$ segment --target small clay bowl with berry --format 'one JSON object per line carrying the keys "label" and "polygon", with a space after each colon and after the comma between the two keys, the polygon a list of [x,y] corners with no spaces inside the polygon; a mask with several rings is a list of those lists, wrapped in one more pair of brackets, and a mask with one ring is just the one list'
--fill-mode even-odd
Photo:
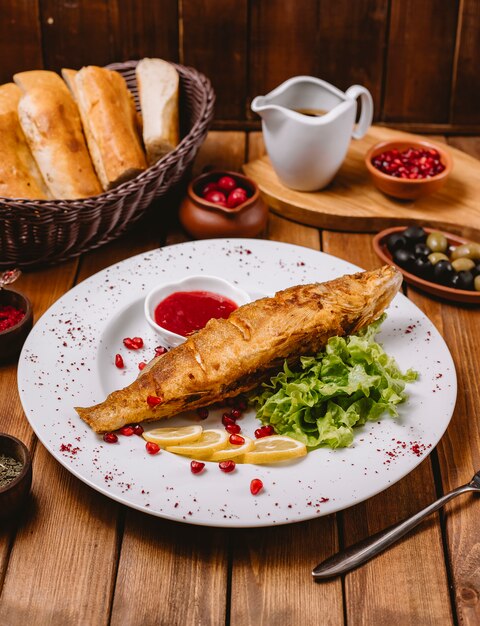
{"label": "small clay bowl with berry", "polygon": [[261,196],[257,185],[249,178],[236,172],[224,171],[211,171],[196,178],[189,184],[186,196],[182,202],[179,213],[180,221],[187,232],[196,239],[228,237],[254,237],[258,235],[264,230],[268,215],[268,208]]}
{"label": "small clay bowl with berry", "polygon": [[[15,477],[10,479],[2,486],[0,486],[0,520],[6,519],[18,511],[25,501],[30,491],[32,482],[32,469],[31,456],[25,444],[15,437],[4,433],[0,433],[0,464],[2,461],[2,457],[6,457],[9,461],[15,461],[19,467]],[[3,472],[10,469],[4,461],[2,465],[0,476],[3,476]]]}
{"label": "small clay bowl with berry", "polygon": [[32,306],[30,300],[24,295],[19,292],[12,289],[0,288],[0,362],[3,363],[13,360],[19,355],[26,338],[31,330],[33,323]]}
{"label": "small clay bowl with berry", "polygon": [[391,141],[378,143],[371,147],[365,157],[365,163],[373,184],[386,195],[403,200],[415,200],[435,193],[443,186],[453,167],[452,159],[448,151],[436,144],[422,140],[405,140],[403,141]]}
{"label": "small clay bowl with berry", "polygon": [[[448,301],[480,305],[480,244],[469,241],[457,235],[435,229],[412,226],[400,226],[386,229],[380,232],[374,237],[373,246],[377,255],[383,262],[395,266],[402,274],[405,281],[421,290]],[[414,234],[410,242],[405,240],[404,234],[407,229]],[[415,239],[415,230],[419,236]]]}

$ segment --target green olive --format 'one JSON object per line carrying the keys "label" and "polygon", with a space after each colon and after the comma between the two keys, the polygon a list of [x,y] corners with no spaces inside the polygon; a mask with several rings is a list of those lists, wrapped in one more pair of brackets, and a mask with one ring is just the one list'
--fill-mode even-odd
{"label": "green olive", "polygon": [[447,255],[441,252],[433,252],[428,256],[428,260],[432,263],[432,265],[438,264],[437,263],[442,260],[446,260],[449,261]]}
{"label": "green olive", "polygon": [[454,260],[461,258],[468,258],[476,260],[480,259],[480,244],[476,243],[466,243],[468,244],[463,244],[454,249],[451,256],[451,259]]}
{"label": "green olive", "polygon": [[474,287],[475,291],[476,291],[480,292],[480,275],[479,275],[475,277],[474,282]]}
{"label": "green olive", "polygon": [[426,245],[434,252],[445,252],[448,247],[448,243],[447,239],[443,233],[435,231],[436,232],[431,232],[428,236],[426,241]]}
{"label": "green olive", "polygon": [[475,263],[472,259],[464,257],[454,260],[452,263],[453,268],[458,272],[463,271],[469,271],[475,267]]}

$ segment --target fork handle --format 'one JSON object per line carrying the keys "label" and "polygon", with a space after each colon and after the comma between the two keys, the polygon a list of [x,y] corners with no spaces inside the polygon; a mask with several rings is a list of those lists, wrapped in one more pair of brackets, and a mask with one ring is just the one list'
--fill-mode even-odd
{"label": "fork handle", "polygon": [[477,490],[473,485],[466,484],[446,494],[414,515],[367,538],[353,545],[325,560],[313,569],[312,575],[315,580],[320,580],[343,574],[359,566],[377,555],[403,536],[420,523],[425,517],[438,510],[448,502],[460,494]]}

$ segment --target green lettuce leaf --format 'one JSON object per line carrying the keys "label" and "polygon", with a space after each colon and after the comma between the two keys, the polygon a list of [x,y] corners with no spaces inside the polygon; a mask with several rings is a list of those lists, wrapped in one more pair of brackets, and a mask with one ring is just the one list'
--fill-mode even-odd
{"label": "green lettuce leaf", "polygon": [[375,338],[386,315],[354,335],[343,337],[334,337],[329,340],[324,350],[315,356],[301,357],[297,367],[291,368],[285,360],[283,370],[250,395],[250,401],[256,409],[258,417],[263,424],[271,424],[277,433],[290,436],[304,443],[310,449],[326,446],[333,448],[345,447],[352,444],[354,436],[353,428],[369,421],[377,421],[385,412],[394,417],[398,416],[396,405],[406,401],[405,384],[417,380],[417,373],[410,369],[403,375],[394,359],[387,354]]}

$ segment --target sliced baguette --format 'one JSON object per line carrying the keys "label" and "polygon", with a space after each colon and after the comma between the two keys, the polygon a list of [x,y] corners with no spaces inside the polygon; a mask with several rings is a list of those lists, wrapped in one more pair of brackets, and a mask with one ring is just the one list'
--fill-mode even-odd
{"label": "sliced baguette", "polygon": [[49,198],[48,191],[28,145],[20,124],[17,108],[21,95],[21,89],[13,83],[8,83],[0,86],[0,196],[11,198],[44,199]]}
{"label": "sliced baguette", "polygon": [[66,85],[56,73],[48,71],[30,71],[15,74],[14,80],[23,92],[18,105],[19,120],[31,151],[52,197],[60,199],[71,199],[89,197],[101,193],[102,189],[95,173],[85,141],[78,109]]}
{"label": "sliced baguette", "polygon": [[78,104],[90,153],[103,189],[110,189],[125,181],[134,177],[146,169],[147,165],[138,128],[138,120],[133,98],[122,76],[117,72],[94,66],[87,66],[78,71],[63,69],[62,74]]}
{"label": "sliced baguette", "polygon": [[144,58],[137,64],[136,75],[143,120],[143,138],[147,154],[147,159],[150,166],[177,146],[179,142],[179,74],[171,64],[160,59]]}

